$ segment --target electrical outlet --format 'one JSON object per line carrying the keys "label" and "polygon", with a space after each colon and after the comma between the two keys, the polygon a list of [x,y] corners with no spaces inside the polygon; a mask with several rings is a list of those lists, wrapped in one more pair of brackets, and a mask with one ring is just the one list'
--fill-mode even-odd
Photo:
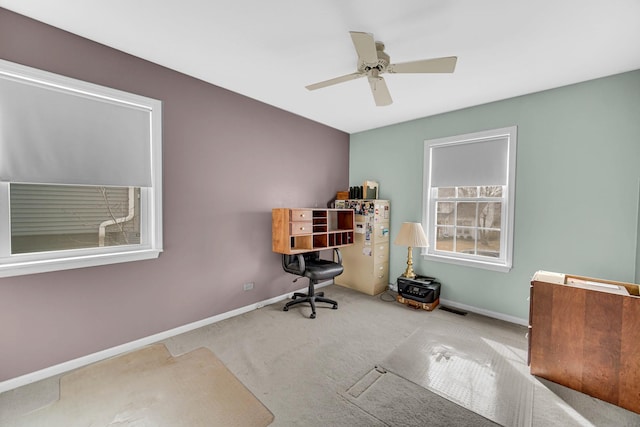
{"label": "electrical outlet", "polygon": [[243,286],[243,290],[246,291],[252,290],[254,287],[254,283],[252,282],[248,282],[250,283],[244,283]]}

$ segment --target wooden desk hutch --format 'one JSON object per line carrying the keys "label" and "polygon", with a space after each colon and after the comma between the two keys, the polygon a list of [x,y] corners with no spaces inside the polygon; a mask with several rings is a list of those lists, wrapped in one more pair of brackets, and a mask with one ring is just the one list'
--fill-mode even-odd
{"label": "wooden desk hutch", "polygon": [[295,254],[341,247],[353,244],[354,240],[354,212],[350,209],[287,208],[274,208],[272,212],[272,250],[277,253],[286,254]]}

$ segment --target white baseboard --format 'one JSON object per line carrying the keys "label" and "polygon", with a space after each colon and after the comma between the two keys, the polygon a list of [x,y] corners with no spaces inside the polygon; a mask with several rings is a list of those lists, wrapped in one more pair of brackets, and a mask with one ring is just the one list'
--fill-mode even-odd
{"label": "white baseboard", "polygon": [[[0,393],[4,392],[85,366],[103,360],[138,349],[147,345],[170,338],[174,336],[230,318],[240,315],[289,298],[295,292],[305,292],[307,287],[255,303],[198,321],[146,337],[65,362],[37,371],[0,382]],[[315,285],[319,288],[330,285],[334,282],[330,280]]]}
{"label": "white baseboard", "polygon": [[440,304],[446,306],[461,310],[467,311],[482,315],[493,318],[524,326],[528,326],[528,319],[522,319],[514,316],[510,316],[505,314],[484,309],[448,300],[440,298]]}

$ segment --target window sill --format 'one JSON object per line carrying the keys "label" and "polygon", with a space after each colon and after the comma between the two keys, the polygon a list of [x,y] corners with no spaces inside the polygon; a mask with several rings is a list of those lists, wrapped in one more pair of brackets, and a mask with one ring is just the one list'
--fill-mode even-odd
{"label": "window sill", "polygon": [[44,260],[17,261],[0,265],[0,278],[56,271],[97,266],[126,262],[153,259],[157,258],[162,251],[158,249],[143,249],[131,251],[113,253],[85,255],[61,258],[51,258]]}
{"label": "window sill", "polygon": [[478,268],[506,273],[510,271],[512,267],[511,263],[502,263],[488,262],[479,260],[465,259],[443,255],[429,254],[424,254],[423,259],[431,261],[441,262],[463,266]]}

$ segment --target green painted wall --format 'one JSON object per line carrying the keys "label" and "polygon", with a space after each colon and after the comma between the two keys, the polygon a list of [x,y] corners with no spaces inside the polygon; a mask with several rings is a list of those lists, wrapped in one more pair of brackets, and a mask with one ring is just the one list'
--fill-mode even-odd
{"label": "green painted wall", "polygon": [[[442,298],[486,311],[500,313],[504,318],[528,319],[529,278],[539,269],[633,282],[640,264],[638,251],[640,154],[640,70],[421,119],[350,135],[350,185],[360,185],[366,178],[380,182],[380,199],[391,199],[391,243],[403,221],[420,221],[422,217],[423,140],[518,125],[518,136],[513,267],[509,273],[503,273],[424,260],[414,250],[414,267],[419,274],[436,276],[442,283]],[[406,248],[391,244],[390,269],[392,281],[405,270]]]}

